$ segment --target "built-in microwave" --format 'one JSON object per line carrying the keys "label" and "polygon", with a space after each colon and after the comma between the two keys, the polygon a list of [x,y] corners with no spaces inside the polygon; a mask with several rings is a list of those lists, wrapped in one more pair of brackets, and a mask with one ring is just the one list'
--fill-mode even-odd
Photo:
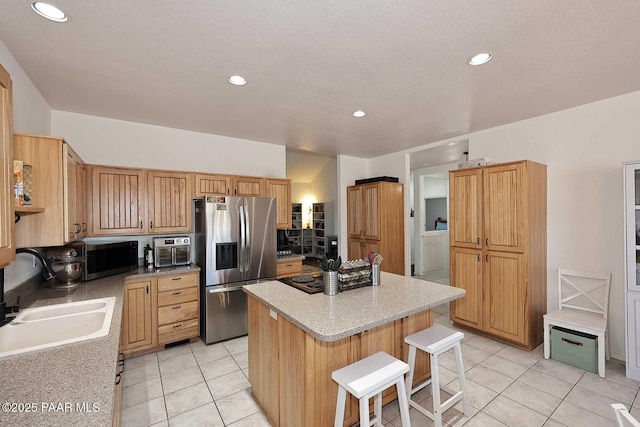
{"label": "built-in microwave", "polygon": [[81,280],[86,281],[130,271],[138,266],[138,241],[129,241],[95,244],[78,241],[71,244],[81,256],[86,256]]}

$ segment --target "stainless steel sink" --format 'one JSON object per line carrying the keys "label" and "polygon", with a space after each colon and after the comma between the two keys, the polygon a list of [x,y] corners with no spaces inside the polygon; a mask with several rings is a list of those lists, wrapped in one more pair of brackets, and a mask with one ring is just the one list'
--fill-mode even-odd
{"label": "stainless steel sink", "polygon": [[4,357],[17,354],[73,343],[108,335],[115,303],[115,297],[105,298],[25,309],[21,311],[11,323],[0,328],[0,357]]}

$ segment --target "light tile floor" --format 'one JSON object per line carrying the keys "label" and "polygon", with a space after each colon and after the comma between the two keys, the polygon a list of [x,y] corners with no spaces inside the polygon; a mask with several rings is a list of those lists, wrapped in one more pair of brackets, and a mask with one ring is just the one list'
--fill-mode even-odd
{"label": "light tile floor", "polygon": [[[623,363],[613,360],[607,363],[606,379],[554,361],[544,359],[542,346],[527,352],[463,330],[465,336],[462,346],[471,416],[464,417],[460,403],[444,414],[445,425],[474,427],[491,426],[615,426],[615,417],[609,403],[620,402],[631,408],[631,414],[640,420],[640,382],[627,379]],[[182,345],[127,360],[124,378],[122,426],[247,426],[256,427],[270,425],[252,397],[248,380],[247,337],[222,343],[206,346],[201,342]],[[454,390],[458,390],[453,351],[440,357],[440,374],[442,381]],[[399,427],[401,423],[397,400],[383,407],[383,418],[387,426]],[[433,422],[412,408],[410,412],[412,426],[432,426]],[[442,306],[434,309],[434,321],[450,325],[448,307]],[[413,397],[431,410],[431,390],[428,386]],[[442,391],[442,400],[450,396]]]}

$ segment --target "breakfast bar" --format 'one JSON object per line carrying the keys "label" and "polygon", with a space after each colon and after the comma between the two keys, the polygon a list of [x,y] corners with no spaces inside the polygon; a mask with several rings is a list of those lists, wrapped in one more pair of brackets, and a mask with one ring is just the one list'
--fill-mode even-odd
{"label": "breakfast bar", "polygon": [[[465,290],[389,273],[382,272],[380,286],[354,289],[331,296],[321,294],[309,295],[275,280],[243,287],[248,296],[249,350],[249,376],[254,396],[274,426],[331,426],[334,420],[337,390],[337,384],[330,379],[333,371],[380,351],[406,361],[408,350],[404,344],[404,337],[429,327],[433,320],[431,308],[465,296]],[[430,376],[429,362],[425,353],[416,360],[414,384],[422,381]],[[350,396],[345,413],[345,425],[351,425],[358,420],[357,401]],[[396,398],[395,389],[390,388],[383,395],[383,404]]]}

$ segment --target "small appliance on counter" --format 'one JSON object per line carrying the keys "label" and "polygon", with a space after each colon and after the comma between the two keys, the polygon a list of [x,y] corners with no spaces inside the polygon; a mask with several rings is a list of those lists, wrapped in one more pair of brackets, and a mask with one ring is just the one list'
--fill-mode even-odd
{"label": "small appliance on counter", "polygon": [[191,262],[191,239],[187,236],[180,236],[178,237],[168,237],[154,238],[153,241],[154,251],[153,255],[154,265],[156,268],[183,265],[189,265]]}
{"label": "small appliance on counter", "polygon": [[69,245],[75,249],[78,255],[85,258],[81,276],[81,281],[86,281],[109,276],[130,271],[138,266],[138,241],[132,241],[112,242],[108,243],[96,244],[79,241],[73,243]]}
{"label": "small appliance on counter", "polygon": [[60,288],[69,289],[77,287],[81,283],[80,279],[84,270],[84,265],[86,261],[86,256],[79,256],[77,250],[71,246],[65,246],[52,248],[47,250],[47,258],[52,269],[55,274],[55,280],[51,286],[54,288]]}

